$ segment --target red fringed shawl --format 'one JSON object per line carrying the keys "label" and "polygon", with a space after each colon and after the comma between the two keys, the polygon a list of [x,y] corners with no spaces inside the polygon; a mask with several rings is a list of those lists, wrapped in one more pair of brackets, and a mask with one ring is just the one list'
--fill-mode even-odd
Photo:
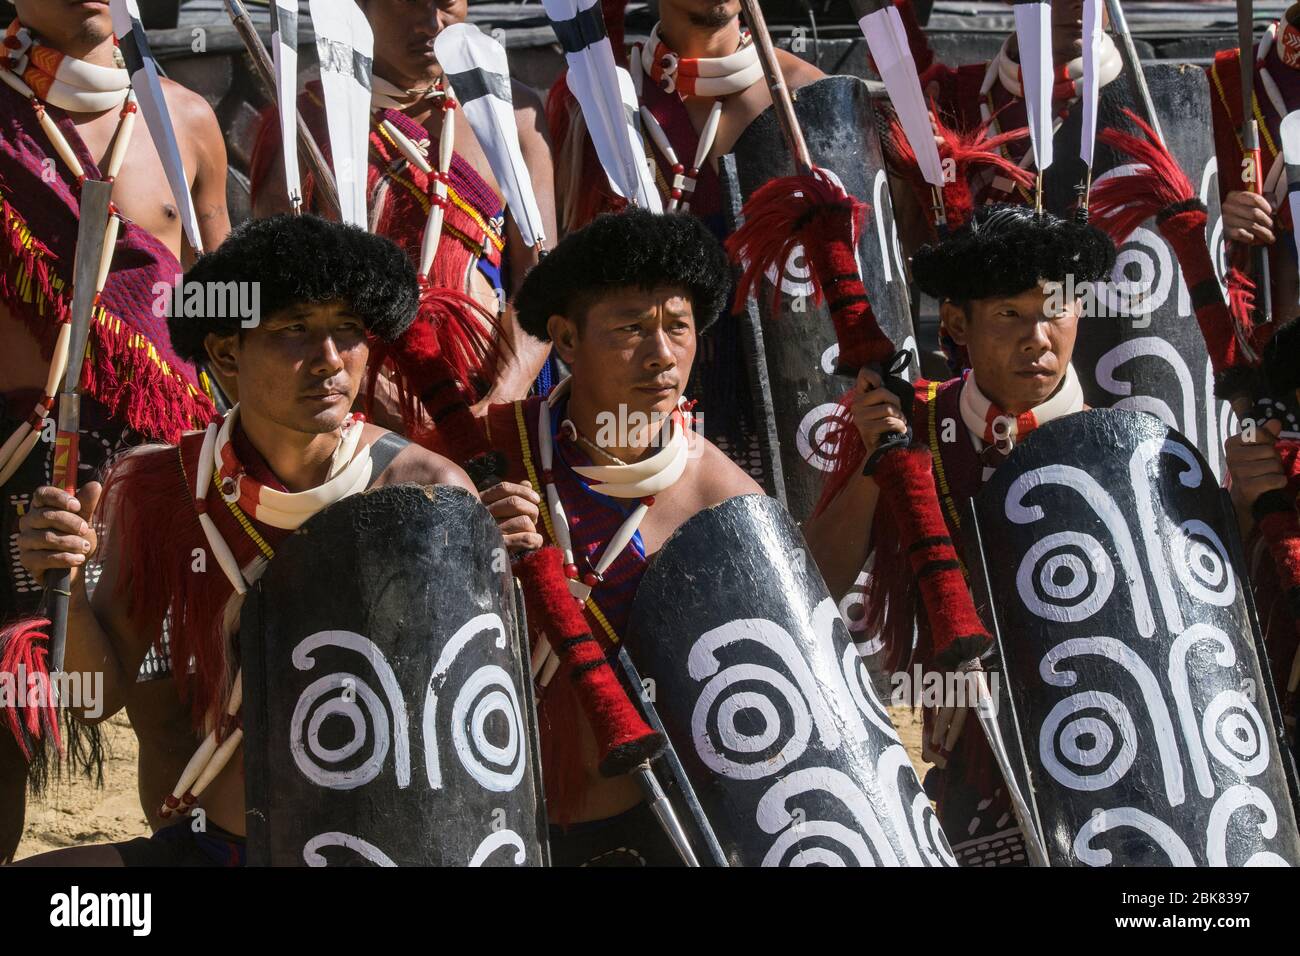
{"label": "red fringed shawl", "polygon": [[[116,420],[149,437],[174,443],[185,430],[207,423],[215,412],[194,368],[173,353],[165,318],[157,308],[182,271],[178,260],[160,240],[131,222],[124,222],[114,251],[113,267],[94,313],[81,385],[84,392],[105,406]],[[36,121],[31,103],[0,83],[0,277],[0,303],[35,336],[45,357],[51,357],[58,325],[68,317],[71,305],[70,283],[78,229],[79,187]],[[102,176],[73,123],[61,109],[47,105],[48,115],[56,122],[91,178]]]}

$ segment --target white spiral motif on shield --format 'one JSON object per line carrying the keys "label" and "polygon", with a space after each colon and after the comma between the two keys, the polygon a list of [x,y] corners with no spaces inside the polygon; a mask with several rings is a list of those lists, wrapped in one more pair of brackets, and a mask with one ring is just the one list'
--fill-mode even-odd
{"label": "white spiral motif on shield", "polygon": [[[1171,806],[1181,805],[1185,798],[1182,764],[1173,727],[1161,685],[1142,658],[1124,643],[1109,637],[1098,636],[1067,639],[1049,650],[1040,661],[1039,674],[1045,683],[1059,687],[1072,687],[1079,681],[1077,672],[1057,665],[1073,657],[1095,656],[1111,661],[1127,671],[1139,690],[1153,729],[1167,796]],[[1111,707],[1112,701],[1128,714],[1128,710],[1109,694],[1083,692],[1057,704],[1040,731],[1040,757],[1044,750],[1041,744],[1058,709],[1076,698],[1095,697],[1091,703],[1107,712],[1119,723],[1125,721]],[[1077,735],[1073,737],[1076,756],[1087,757],[1087,749],[1083,745],[1090,742]],[[1077,789],[1096,789],[1073,786],[1069,772],[1056,777],[1062,784]],[[1137,736],[1129,719],[1127,737],[1121,736],[1120,747],[1125,739],[1136,743]],[[1090,724],[1088,733],[1100,733],[1100,724]],[[1068,707],[1060,714],[1061,720],[1073,707]],[[1113,775],[1098,761],[1103,773]],[[1112,763],[1119,763],[1122,749]],[[1113,748],[1115,741],[1113,733],[1110,742]]]}
{"label": "white spiral motif on shield", "polygon": [[[371,666],[385,695],[382,700],[366,680],[351,672],[333,672],[312,682],[300,694],[292,714],[289,735],[290,751],[299,770],[317,785],[331,789],[348,790],[365,785],[380,774],[391,744],[395,757],[395,770],[398,786],[405,788],[410,783],[410,762],[407,715],[404,698],[394,672],[378,646],[364,636],[348,631],[321,631],[306,637],[294,649],[290,657],[297,670],[308,671],[316,664],[312,653],[323,647],[338,647],[355,653]],[[335,727],[342,718],[350,727],[350,735],[340,744],[330,747],[321,738],[321,730],[330,719]]]}
{"label": "white spiral motif on shield", "polygon": [[[877,761],[875,772],[897,835],[906,866],[956,866],[956,862],[925,794],[921,789],[916,773],[904,747],[899,742],[883,749]],[[900,777],[904,777],[911,787],[900,786]],[[904,794],[911,794],[910,806]]]}
{"label": "white spiral motif on shield", "polygon": [[1197,623],[1176,637],[1171,646],[1168,657],[1168,681],[1178,714],[1182,734],[1189,753],[1189,758],[1200,794],[1208,798],[1214,794],[1215,786],[1205,753],[1195,706],[1191,697],[1186,659],[1193,646],[1202,640],[1218,645],[1214,655],[1215,663],[1222,668],[1236,667],[1236,653],[1230,641],[1222,631],[1208,624]]}
{"label": "white spiral motif on shield", "polygon": [[[526,761],[525,731],[515,682],[510,673],[497,664],[483,664],[474,670],[455,691],[450,714],[453,747],[462,766],[485,789],[495,792],[513,791],[522,779]],[[434,790],[442,787],[442,774],[438,745],[439,693],[445,694],[449,670],[463,649],[480,635],[501,651],[508,643],[505,625],[496,613],[484,613],[476,616],[461,626],[443,648],[432,674],[424,703],[422,724],[428,783]],[[489,721],[495,714],[505,730],[505,741],[493,741],[489,735]]]}
{"label": "white spiral motif on shield", "polygon": [[[1254,807],[1262,813],[1264,819],[1257,824],[1259,838],[1270,841],[1277,833],[1278,823],[1276,810],[1267,793],[1253,786],[1243,784],[1228,788],[1212,807],[1207,827],[1206,855],[1210,866],[1226,867],[1234,864],[1228,859],[1228,831],[1233,814],[1245,807]],[[1249,867],[1264,866],[1288,867],[1286,860],[1273,852],[1262,850],[1251,854],[1241,865]]]}
{"label": "white spiral motif on shield", "polygon": [[1105,290],[1107,315],[1113,317],[1150,317],[1168,300],[1176,275],[1173,259],[1169,247],[1161,237],[1147,228],[1139,226],[1126,240],[1119,250],[1109,283],[1101,287]]}
{"label": "white spiral motif on shield", "polygon": [[1041,505],[1024,505],[1023,500],[1032,490],[1058,485],[1074,490],[1101,520],[1111,534],[1122,564],[1132,601],[1137,629],[1145,637],[1150,637],[1155,629],[1153,613],[1144,584],[1144,570],[1139,561],[1127,521],[1110,494],[1088,473],[1076,467],[1058,464],[1040,467],[1018,477],[1008,490],[1005,502],[1005,513],[1010,520],[1018,524],[1028,524],[1041,520],[1046,515]]}
{"label": "white spiral motif on shield", "polygon": [[1047,536],[1035,542],[1027,551],[1021,561],[1016,578],[1017,590],[1023,603],[1034,614],[1048,621],[1077,623],[1094,615],[1109,600],[1115,581],[1114,565],[1098,541],[1086,532],[1062,531]]}
{"label": "white spiral motif on shield", "polygon": [[775,264],[769,266],[765,271],[766,279],[774,286],[778,286],[781,292],[793,298],[813,296],[817,289],[812,279],[812,272],[802,245],[795,245],[779,272]]}
{"label": "white spiral motif on shield", "polygon": [[844,649],[841,659],[841,667],[845,684],[851,698],[859,713],[887,737],[891,741],[900,742],[896,729],[893,725],[888,714],[878,701],[870,679],[867,663],[857,645],[849,643]]}
{"label": "white spiral motif on shield", "polygon": [[[1184,433],[1194,445],[1197,440],[1196,391],[1191,373],[1183,356],[1165,339],[1154,335],[1127,340],[1120,343],[1101,356],[1095,365],[1095,375],[1098,386],[1122,399],[1111,404],[1112,408],[1146,412],[1159,418],[1167,425]],[[1175,413],[1163,399],[1147,394],[1133,395],[1133,382],[1116,378],[1117,370],[1139,358],[1152,358],[1162,360],[1173,372],[1178,384],[1181,401],[1181,416]],[[1148,389],[1153,376],[1145,374],[1141,378]]]}
{"label": "white spiral motif on shield", "polygon": [[338,831],[330,831],[314,837],[303,846],[303,859],[308,867],[328,867],[328,862],[320,850],[328,846],[345,847],[371,863],[383,867],[396,867],[397,865],[388,855],[364,839]]}
{"label": "white spiral motif on shield", "polygon": [[1124,703],[1111,694],[1098,691],[1084,691],[1070,696],[1058,702],[1044,720],[1039,733],[1039,756],[1044,767],[1053,779],[1072,790],[1088,792],[1104,789],[1121,780],[1130,768],[1137,754],[1137,733],[1132,717]]}
{"label": "white spiral motif on shield", "polygon": [[1172,562],[1180,581],[1198,600],[1223,608],[1232,605],[1236,598],[1235,574],[1223,543],[1215,531],[1204,521],[1193,519],[1183,523],[1169,542]]}
{"label": "white spiral motif on shield", "polygon": [[[1166,530],[1157,526],[1154,492],[1162,467],[1161,455],[1177,458],[1183,467],[1176,473],[1182,487],[1198,488],[1203,480],[1201,465],[1193,451],[1173,437],[1151,437],[1139,443],[1130,458],[1129,470],[1150,576],[1154,584],[1168,628],[1177,633],[1184,627],[1179,600],[1175,592],[1165,552],[1166,538],[1170,536]],[[1175,555],[1175,565],[1180,560]]]}
{"label": "white spiral motif on shield", "polygon": [[492,854],[503,848],[514,848],[513,865],[522,865],[526,858],[526,849],[523,839],[515,831],[508,829],[502,829],[493,832],[486,837],[475,850],[468,863],[468,867],[481,867]]}
{"label": "white spiral motif on shield", "polygon": [[1092,839],[1098,835],[1122,827],[1129,827],[1139,830],[1147,836],[1167,855],[1168,865],[1179,867],[1195,867],[1195,859],[1185,843],[1171,827],[1161,820],[1141,810],[1131,807],[1123,807],[1115,809],[1096,810],[1083,825],[1076,836],[1073,847],[1076,858],[1086,865],[1097,867],[1111,865],[1112,853],[1103,847],[1091,846]]}
{"label": "white spiral motif on shield", "polygon": [[[777,781],[759,800],[756,816],[760,829],[777,836],[761,863],[763,867],[798,866],[900,866],[885,830],[866,797],[856,783],[841,772],[829,766],[796,770]],[[824,801],[828,795],[839,803],[838,809],[853,820],[855,827],[832,820],[809,820],[807,805]]]}
{"label": "white spiral motif on shield", "polygon": [[942,830],[937,816],[927,794],[922,791],[917,793],[913,801],[912,812],[913,832],[920,844],[931,866],[940,867],[957,867],[958,863],[945,835]]}
{"label": "white spiral motif on shield", "polygon": [[832,438],[845,421],[841,412],[841,407],[836,401],[816,405],[804,415],[797,428],[795,437],[798,454],[808,464],[821,471],[831,471],[835,463],[836,443]]}
{"label": "white spiral motif on shield", "polygon": [[[739,619],[704,633],[693,645],[688,656],[688,671],[693,681],[707,681],[694,705],[691,719],[692,737],[699,757],[712,771],[734,779],[753,780],[776,775],[805,752],[815,728],[825,748],[835,750],[842,741],[832,714],[828,712],[815,679],[793,638],[782,627],[766,619]],[[751,641],[765,660],[775,656],[786,672],[746,660],[721,669],[716,653],[727,645]]]}
{"label": "white spiral motif on shield", "polygon": [[1260,714],[1248,697],[1239,690],[1223,690],[1213,698],[1202,715],[1201,729],[1208,750],[1217,761],[1245,777],[1253,777],[1265,771],[1269,765],[1270,755],[1268,731]]}
{"label": "white spiral motif on shield", "polygon": [[[1226,278],[1228,271],[1228,266],[1222,217],[1221,213],[1206,224],[1208,229],[1207,244],[1216,276],[1222,290],[1226,290]],[[1217,156],[1211,155],[1202,172],[1199,194],[1200,199],[1210,211],[1218,202],[1212,202],[1212,196],[1217,197],[1217,181],[1218,175]]]}

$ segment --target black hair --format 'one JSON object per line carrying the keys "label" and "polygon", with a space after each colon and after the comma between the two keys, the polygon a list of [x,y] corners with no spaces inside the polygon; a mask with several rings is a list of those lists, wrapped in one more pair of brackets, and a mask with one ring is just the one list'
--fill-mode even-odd
{"label": "black hair", "polygon": [[1095,227],[1022,206],[992,203],[978,208],[969,221],[941,242],[921,247],[912,258],[912,274],[915,286],[934,297],[964,305],[970,301],[1018,294],[1037,287],[1040,282],[1063,282],[1072,274],[1075,283],[1100,281],[1110,277],[1117,251],[1107,235]]}
{"label": "black hair", "polygon": [[245,326],[244,317],[227,308],[195,307],[190,300],[211,301],[203,292],[237,288],[229,283],[257,285],[258,320],[297,304],[344,301],[372,335],[392,342],[412,323],[418,306],[418,285],[415,270],[406,254],[391,241],[355,227],[310,215],[283,215],[251,220],[234,229],[219,248],[199,258],[184,277],[171,302],[167,325],[177,355],[194,362],[206,356],[204,340],[209,333],[221,336],[237,333]]}
{"label": "black hair", "polygon": [[610,292],[631,288],[645,290],[677,286],[690,292],[697,333],[708,328],[724,308],[731,283],[728,262],[720,244],[696,216],[686,213],[655,214],[634,207],[623,212],[600,215],[585,227],[569,234],[528,273],[514,301],[520,326],[542,342],[549,339],[547,324],[550,317],[559,314],[578,322],[593,301]]}

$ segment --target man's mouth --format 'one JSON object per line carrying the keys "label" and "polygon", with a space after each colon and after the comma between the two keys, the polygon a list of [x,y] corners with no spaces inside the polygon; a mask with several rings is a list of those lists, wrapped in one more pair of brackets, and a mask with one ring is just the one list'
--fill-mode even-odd
{"label": "man's mouth", "polygon": [[348,401],[348,395],[346,391],[330,389],[320,389],[304,393],[303,398],[308,401],[332,403],[339,401]]}
{"label": "man's mouth", "polygon": [[1034,366],[1020,370],[1016,373],[1019,377],[1036,380],[1044,380],[1052,378],[1055,374],[1051,370],[1040,366]]}
{"label": "man's mouth", "polygon": [[658,383],[650,383],[644,385],[636,386],[636,390],[644,392],[648,394],[663,395],[676,391],[677,387],[675,383],[662,384]]}

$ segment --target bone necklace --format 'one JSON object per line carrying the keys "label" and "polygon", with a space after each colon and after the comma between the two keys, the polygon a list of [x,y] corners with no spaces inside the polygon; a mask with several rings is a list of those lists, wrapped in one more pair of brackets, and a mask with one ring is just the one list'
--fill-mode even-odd
{"label": "bone necklace", "polygon": [[[638,504],[622,523],[600,554],[591,571],[579,577],[566,512],[553,478],[554,440],[551,425],[553,407],[571,390],[571,378],[565,378],[539,406],[538,441],[543,483],[555,542],[563,554],[565,574],[571,594],[583,606],[604,574],[632,540],[658,494],[675,484],[685,470],[689,455],[684,414],[680,408],[674,410],[663,427],[670,430],[660,450],[631,464],[596,466],[570,466],[596,493],[624,500],[638,500]],[[533,654],[532,674],[544,688],[558,667],[559,659],[542,635]],[[560,425],[576,435],[576,431],[567,420]]]}
{"label": "bone necklace", "polygon": [[426,283],[437,252],[448,202],[449,174],[455,143],[455,124],[452,111],[458,107],[453,92],[443,77],[428,92],[417,95],[401,89],[375,75],[372,105],[375,110],[408,108],[420,99],[431,99],[445,112],[438,147],[438,166],[436,172],[428,161],[428,141],[416,143],[388,120],[381,121],[378,125],[410,164],[434,180],[434,194],[430,199],[430,210],[423,234],[418,275],[422,283]]}
{"label": "bone necklace", "polygon": [[[230,438],[240,410],[238,404],[229,411],[220,426],[210,423],[200,451],[194,490],[194,504],[207,544],[238,597],[242,597],[266,568],[266,561],[256,561],[245,571],[207,512],[209,487],[215,486],[222,498],[240,518],[246,513],[275,528],[294,530],[322,509],[367,487],[373,468],[369,447],[358,448],[364,429],[362,416],[348,415],[342,426],[339,444],[333,454],[325,483],[301,493],[281,492],[250,481],[235,456]],[[242,669],[236,672],[227,706],[217,726],[211,729],[188,763],[159,811],[164,818],[179,809],[189,809],[229,762],[242,740]],[[275,554],[250,525],[241,522],[268,561]]]}
{"label": "bone necklace", "polygon": [[652,141],[670,166],[673,174],[667,211],[688,211],[700,172],[715,143],[722,110],[722,98],[746,89],[761,78],[762,70],[756,46],[747,32],[742,32],[739,50],[727,57],[682,59],[660,40],[656,23],[646,45],[633,47],[633,58],[641,67],[632,71],[637,98],[641,100],[644,79],[647,75],[670,93],[676,92],[682,99],[692,96],[716,97],[701,132],[693,162],[688,170],[680,160],[661,125],[647,107],[640,105],[639,115]]}

